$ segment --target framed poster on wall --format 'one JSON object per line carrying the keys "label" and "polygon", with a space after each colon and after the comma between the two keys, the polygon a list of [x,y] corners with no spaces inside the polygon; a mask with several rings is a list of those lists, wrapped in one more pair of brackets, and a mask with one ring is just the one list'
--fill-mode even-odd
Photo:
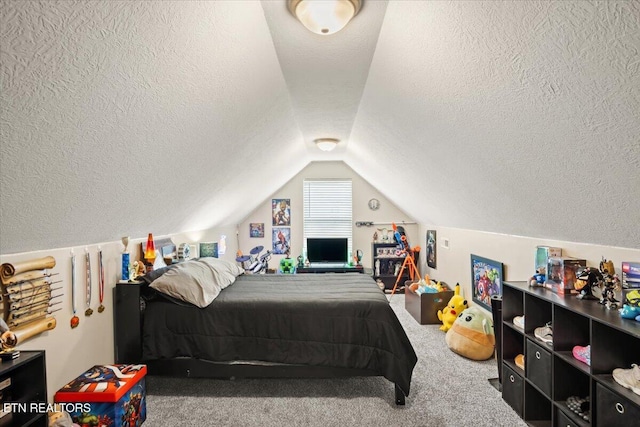
{"label": "framed poster on wall", "polygon": [[199,245],[199,257],[213,257],[217,258],[218,256],[218,243],[216,242],[200,242]]}
{"label": "framed poster on wall", "polygon": [[494,295],[502,295],[503,263],[496,261],[471,254],[471,272],[472,300],[491,312],[491,297]]}
{"label": "framed poster on wall", "polygon": [[264,236],[264,223],[250,223],[249,228],[250,228],[249,235],[250,233],[250,238],[263,238]]}
{"label": "framed poster on wall", "polygon": [[289,251],[290,247],[291,237],[291,229],[288,227],[274,227],[272,230],[272,250],[274,254],[285,254]]}
{"label": "framed poster on wall", "polygon": [[427,264],[430,268],[437,269],[437,252],[436,254],[437,247],[436,230],[428,230],[426,234],[426,250]]}
{"label": "framed poster on wall", "polygon": [[291,214],[290,199],[272,199],[272,226],[291,226]]}

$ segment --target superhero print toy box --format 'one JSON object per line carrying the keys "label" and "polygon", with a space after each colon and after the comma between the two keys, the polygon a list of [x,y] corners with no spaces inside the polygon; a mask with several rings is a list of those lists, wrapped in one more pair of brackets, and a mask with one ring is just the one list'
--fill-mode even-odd
{"label": "superhero print toy box", "polygon": [[54,399],[55,403],[74,403],[65,407],[75,410],[70,415],[74,423],[82,427],[87,426],[113,427],[117,426],[136,427],[142,425],[146,417],[146,392],[145,385],[146,365],[120,365],[97,365],[88,370],[64,386],[55,393]]}

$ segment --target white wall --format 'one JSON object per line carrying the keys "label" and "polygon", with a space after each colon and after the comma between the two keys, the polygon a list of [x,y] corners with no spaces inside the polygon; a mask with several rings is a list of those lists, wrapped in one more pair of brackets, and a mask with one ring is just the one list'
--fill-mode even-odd
{"label": "white wall", "polygon": [[[452,286],[459,282],[465,297],[471,302],[471,276],[470,255],[473,254],[498,261],[503,263],[506,281],[521,281],[528,280],[534,273],[535,248],[539,245],[558,247],[563,248],[563,255],[587,260],[587,265],[597,267],[603,257],[613,260],[617,273],[620,274],[621,262],[626,261],[640,262],[640,250],[607,246],[593,245],[554,240],[549,240],[444,227],[438,227],[420,224],[420,233],[423,246],[427,230],[437,230],[437,269],[427,268],[425,259],[421,259],[421,271],[429,273],[432,279],[445,281]],[[449,239],[449,250],[443,247],[443,239]]]}
{"label": "white wall", "polygon": [[[238,225],[240,246],[244,254],[248,254],[253,247],[261,245],[267,249],[272,247],[271,232],[272,228],[271,211],[271,200],[282,198],[291,200],[291,257],[295,258],[302,253],[303,241],[303,180],[310,178],[348,178],[352,180],[353,186],[353,250],[361,249],[363,253],[363,266],[371,268],[371,245],[376,228],[386,228],[391,229],[391,221],[395,222],[401,226],[403,221],[410,223],[414,220],[392,203],[360,176],[344,163],[340,161],[330,162],[312,162],[283,186],[264,201],[245,219]],[[249,238],[249,223],[265,223],[265,238]],[[417,245],[418,233],[418,225],[413,223],[404,225],[410,244]],[[368,201],[372,198],[377,198],[380,202],[380,208],[374,212],[368,208]],[[270,268],[277,268],[284,255],[274,255],[269,265]],[[354,227],[357,221],[369,221],[381,224],[372,227]]]}

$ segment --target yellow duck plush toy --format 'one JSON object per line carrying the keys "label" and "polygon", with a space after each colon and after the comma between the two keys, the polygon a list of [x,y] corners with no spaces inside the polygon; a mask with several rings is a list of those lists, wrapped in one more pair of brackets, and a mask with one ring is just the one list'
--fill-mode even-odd
{"label": "yellow duck plush toy", "polygon": [[447,305],[443,310],[438,310],[437,314],[438,318],[443,324],[440,328],[440,330],[447,332],[451,327],[454,322],[458,316],[464,309],[468,308],[468,304],[466,299],[460,294],[460,285],[456,284],[454,291],[454,296],[450,300]]}

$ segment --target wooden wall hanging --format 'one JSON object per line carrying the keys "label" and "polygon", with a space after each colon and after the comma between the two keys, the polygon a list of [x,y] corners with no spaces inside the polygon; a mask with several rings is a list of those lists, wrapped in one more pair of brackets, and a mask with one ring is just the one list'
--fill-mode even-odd
{"label": "wooden wall hanging", "polygon": [[51,280],[52,276],[58,275],[48,271],[56,266],[55,258],[49,256],[15,263],[5,263],[0,266],[0,279],[2,284],[1,307],[3,320],[14,336],[1,342],[3,349],[12,348],[28,339],[45,331],[54,329],[56,325],[56,318],[49,316],[54,312],[59,310],[52,307],[62,302],[57,300],[63,294],[53,295],[53,292],[63,288],[51,286],[62,281]]}

